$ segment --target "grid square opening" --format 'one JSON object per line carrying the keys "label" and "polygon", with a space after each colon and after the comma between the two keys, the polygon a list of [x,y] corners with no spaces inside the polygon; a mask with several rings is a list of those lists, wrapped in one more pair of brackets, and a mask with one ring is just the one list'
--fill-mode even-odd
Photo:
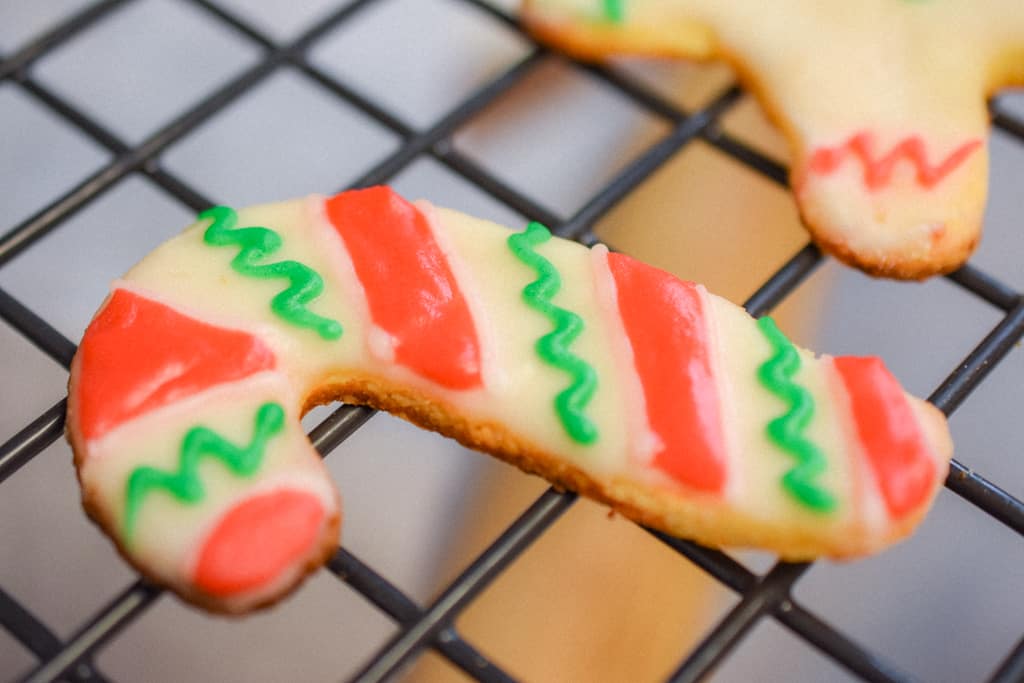
{"label": "grid square opening", "polygon": [[375,101],[384,103],[388,109],[418,128],[425,128],[449,111],[454,103],[464,99],[477,89],[511,67],[528,53],[527,45],[520,37],[464,2],[443,0],[427,3],[417,0],[388,0],[373,4],[317,44],[310,54],[311,61]]}
{"label": "grid square opening", "polygon": [[0,233],[6,232],[34,214],[54,198],[69,190],[102,164],[109,157],[89,140],[69,127],[49,109],[36,103],[10,83],[0,83],[0,120],[5,123],[0,135],[0,184],[4,189],[4,213],[0,227]]}
{"label": "grid square opening", "polygon": [[330,194],[352,182],[361,171],[394,149],[397,141],[393,134],[302,75],[289,69],[275,74],[166,153],[163,160],[168,169],[210,194],[215,202],[242,206],[300,197],[316,192]]}
{"label": "grid square opening", "polygon": [[159,0],[127,4],[98,24],[45,56],[32,69],[36,76],[83,110],[129,141],[137,142],[169,122],[255,60],[260,51],[229,29],[205,20],[205,16],[186,4]]}

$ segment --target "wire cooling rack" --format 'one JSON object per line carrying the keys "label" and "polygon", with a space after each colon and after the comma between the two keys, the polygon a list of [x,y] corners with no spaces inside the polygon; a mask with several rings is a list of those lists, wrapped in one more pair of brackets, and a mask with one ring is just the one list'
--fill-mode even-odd
{"label": "wire cooling rack", "polygon": [[[722,129],[721,120],[736,107],[743,93],[737,85],[729,86],[701,107],[687,112],[641,81],[621,72],[584,64],[572,65],[620,94],[635,107],[668,125],[668,130],[567,217],[546,207],[544,200],[517,189],[452,144],[453,136],[481,113],[555,56],[528,40],[527,54],[423,128],[409,123],[385,104],[361,94],[307,58],[318,42],[383,0],[359,0],[341,5],[291,42],[281,44],[216,0],[181,0],[209,21],[236,31],[258,51],[260,58],[151,135],[130,143],[32,75],[34,65],[79,35],[96,30],[131,1],[103,0],[62,18],[9,54],[0,54],[0,85],[13,85],[68,126],[88,137],[111,155],[106,164],[64,193],[46,199],[31,216],[0,236],[0,271],[128,176],[140,176],[193,212],[215,203],[202,189],[168,169],[160,157],[278,70],[293,69],[398,137],[401,143],[388,154],[371,162],[351,187],[388,182],[418,159],[431,158],[512,211],[547,224],[562,236],[593,243],[593,225],[680,151],[699,140],[783,188],[787,185],[786,168]],[[384,575],[343,547],[328,562],[328,569],[399,626],[393,637],[367,658],[352,680],[375,681],[387,678],[430,649],[469,676],[486,682],[514,679],[457,630],[456,621],[468,606],[576,501],[574,494],[547,490],[429,604],[418,604]],[[665,544],[739,596],[737,601],[690,651],[682,651],[671,681],[700,680],[734,653],[755,626],[772,619],[854,676],[871,681],[907,681],[909,675],[794,596],[794,588],[812,565],[779,563],[760,574],[729,555],[651,531]],[[2,672],[26,680],[108,680],[94,660],[103,649],[130,631],[153,606],[161,591],[137,579],[61,638],[4,585],[0,575],[0,625],[38,660],[29,672]],[[955,411],[990,374],[1024,335],[1024,301],[1018,291],[981,269],[969,264],[946,279],[981,304],[999,310],[999,321],[976,340],[974,348],[938,384],[929,399],[948,415]],[[987,515],[988,523],[1024,533],[1024,505],[996,484],[955,460],[945,487]],[[0,448],[0,498],[16,479],[11,476],[62,436],[65,403],[62,399],[22,428]],[[0,289],[0,317],[58,364],[68,367],[76,346],[38,311]],[[764,315],[785,299],[827,259],[809,242],[763,283],[745,304],[751,315]],[[313,429],[310,435],[320,453],[330,455],[373,414],[367,408],[342,406]],[[1024,681],[1024,638],[1000,659],[991,662],[987,681]],[[517,19],[505,9],[474,0],[452,0],[506,31],[521,33]],[[1024,122],[996,103],[991,106],[995,127],[1008,138],[1024,144]]]}

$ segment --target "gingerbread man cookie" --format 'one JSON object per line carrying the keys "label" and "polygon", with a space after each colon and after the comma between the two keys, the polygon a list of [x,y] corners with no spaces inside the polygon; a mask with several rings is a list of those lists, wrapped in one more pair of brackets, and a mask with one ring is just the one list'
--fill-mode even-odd
{"label": "gingerbread man cookie", "polygon": [[794,346],[768,317],[755,321],[740,308],[695,285],[600,246],[591,249],[556,238],[536,222],[518,232],[423,202],[409,203],[387,188],[379,187],[240,210],[215,206],[182,234],[161,246],[121,278],[89,326],[72,365],[67,423],[86,509],[139,571],[196,603],[217,611],[242,612],[274,601],[336,548],[341,510],[335,488],[298,422],[304,409],[333,400],[367,404],[394,413],[601,501],[642,523],[707,544],[760,547],[789,558],[850,557],[877,551],[913,530],[944,479],[952,449],[944,417],[931,405],[907,395],[877,359],[816,357]]}
{"label": "gingerbread man cookie", "polygon": [[523,21],[541,39],[580,57],[594,59],[618,53],[726,60],[733,65],[786,135],[793,150],[791,182],[803,218],[817,244],[833,255],[872,274],[903,279],[920,279],[955,269],[966,261],[979,240],[986,193],[988,152],[986,96],[1003,86],[1024,83],[1024,10],[1018,0],[865,0],[857,2],[786,0],[768,3],[736,0],[524,0]]}

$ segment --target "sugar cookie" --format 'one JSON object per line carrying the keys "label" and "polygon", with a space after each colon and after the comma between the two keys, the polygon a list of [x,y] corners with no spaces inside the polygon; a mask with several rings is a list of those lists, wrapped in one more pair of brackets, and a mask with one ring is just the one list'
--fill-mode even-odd
{"label": "sugar cookie", "polygon": [[627,256],[558,239],[536,222],[518,232],[423,202],[409,203],[387,188],[380,187],[239,210],[218,206],[202,213],[197,223],[150,254],[120,280],[86,331],[72,366],[67,424],[87,510],[138,570],[196,603],[217,611],[240,612],[274,601],[336,548],[340,515],[339,497],[298,421],[305,408],[332,400],[369,403],[606,503],[634,520],[705,544],[763,547],[788,558],[847,557],[873,552],[911,532],[943,482],[952,448],[944,418],[933,406],[908,396],[877,359],[815,357],[791,344],[768,317],[755,321],[736,305]]}

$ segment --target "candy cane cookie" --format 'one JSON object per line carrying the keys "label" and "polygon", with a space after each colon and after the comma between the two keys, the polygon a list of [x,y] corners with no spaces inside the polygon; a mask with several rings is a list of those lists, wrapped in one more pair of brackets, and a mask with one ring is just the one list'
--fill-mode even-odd
{"label": "candy cane cookie", "polygon": [[902,279],[919,279],[958,268],[970,255],[979,240],[987,190],[988,148],[987,97],[1003,86],[1024,85],[1024,13],[1018,0],[859,0],[777,0],[769,3],[740,0],[523,0],[524,24],[544,41],[582,58],[597,59],[618,53],[730,61],[787,137],[793,154],[790,180],[802,217],[816,243],[835,256],[872,274]]}
{"label": "candy cane cookie", "polygon": [[518,232],[377,187],[238,210],[222,206],[203,211],[195,224],[157,249],[120,279],[88,328],[72,365],[67,425],[86,509],[135,568],[196,604],[221,612],[243,612],[278,599],[336,548],[341,509],[335,488],[298,422],[304,410],[335,399],[383,409],[610,505],[638,522],[710,545],[767,548],[787,558],[852,557],[877,551],[909,533],[926,511],[945,476],[952,448],[944,417],[933,406],[907,395],[878,359],[817,357],[793,345],[768,317],[756,320],[728,301],[627,256],[555,238],[537,222]]}

